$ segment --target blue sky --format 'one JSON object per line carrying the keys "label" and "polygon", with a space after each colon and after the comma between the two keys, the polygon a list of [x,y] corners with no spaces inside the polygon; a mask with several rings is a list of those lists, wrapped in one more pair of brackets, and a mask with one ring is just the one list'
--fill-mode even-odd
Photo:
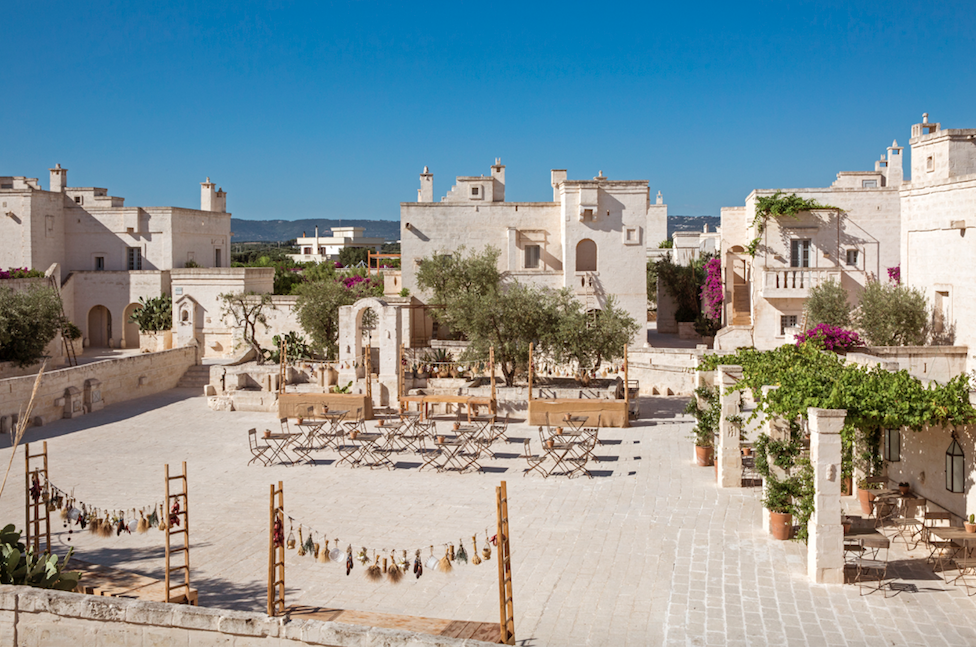
{"label": "blue sky", "polygon": [[645,179],[663,193],[671,214],[717,216],[720,206],[741,204],[752,188],[827,186],[839,170],[869,170],[894,137],[907,148],[910,128],[925,112],[948,128],[976,127],[976,44],[972,3],[771,2],[767,3],[377,3],[203,2],[89,3],[21,2],[5,6],[0,79],[6,91],[0,106],[0,175],[40,176],[47,187],[47,169],[58,162],[69,169],[69,186],[104,186],[133,205],[198,206],[199,184],[208,175],[228,192],[228,209],[242,218],[399,218],[399,202],[415,200],[420,170],[431,167],[437,199],[449,190],[455,176],[487,174],[495,156],[507,165],[508,200],[550,200],[549,169],[566,168],[574,180],[603,173],[613,179]]}

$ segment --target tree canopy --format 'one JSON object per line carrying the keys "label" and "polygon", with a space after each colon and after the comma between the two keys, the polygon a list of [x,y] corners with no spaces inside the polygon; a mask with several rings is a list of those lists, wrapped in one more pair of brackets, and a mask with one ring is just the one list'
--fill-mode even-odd
{"label": "tree canopy", "polygon": [[53,288],[45,286],[30,286],[26,291],[15,291],[11,288],[0,287],[0,361],[13,363],[20,367],[24,367],[34,364],[42,357],[47,346],[54,338],[59,330],[62,316],[57,294]]}

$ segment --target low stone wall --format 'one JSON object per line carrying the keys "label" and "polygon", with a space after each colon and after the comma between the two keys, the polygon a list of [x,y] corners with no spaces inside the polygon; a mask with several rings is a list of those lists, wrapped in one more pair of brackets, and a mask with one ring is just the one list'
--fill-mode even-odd
{"label": "low stone wall", "polygon": [[486,646],[491,643],[422,634],[406,631],[311,620],[287,620],[254,613],[95,596],[5,585],[0,587],[0,644],[16,647],[38,647],[52,645],[124,645],[131,647],[170,645],[225,645],[229,647],[297,647],[305,645],[373,647],[422,646],[435,647]]}
{"label": "low stone wall", "polygon": [[[32,424],[42,424],[66,417],[73,417],[112,404],[150,395],[174,388],[187,369],[196,363],[196,347],[184,347],[158,353],[134,355],[45,372],[36,397],[32,417]],[[35,375],[0,380],[0,432],[8,432],[14,420],[27,405],[35,382]]]}
{"label": "low stone wall", "polygon": [[865,366],[872,366],[880,364],[897,363],[897,370],[906,370],[912,375],[924,380],[934,380],[941,383],[946,383],[952,378],[965,372],[968,352],[968,346],[889,346],[885,347],[868,347],[861,353],[848,353],[847,361]]}
{"label": "low stone wall", "polygon": [[630,349],[628,356],[629,365],[628,379],[639,381],[641,395],[690,395],[695,387],[694,380],[694,370],[701,356],[706,351],[703,347],[699,349],[666,349],[662,348],[642,349]]}

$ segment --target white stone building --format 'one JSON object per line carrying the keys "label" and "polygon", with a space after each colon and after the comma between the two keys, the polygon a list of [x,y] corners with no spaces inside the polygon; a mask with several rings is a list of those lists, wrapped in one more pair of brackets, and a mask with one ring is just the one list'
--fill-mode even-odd
{"label": "white stone building", "polygon": [[336,260],[343,249],[348,248],[371,248],[374,252],[379,253],[385,241],[382,237],[364,237],[365,228],[359,227],[332,227],[330,236],[320,237],[317,225],[313,237],[302,236],[296,239],[296,244],[301,252],[297,254],[292,254],[288,256],[297,262],[321,262],[325,260]]}
{"label": "white stone building", "polygon": [[[836,280],[850,292],[852,305],[856,305],[860,289],[871,278],[887,278],[887,268],[899,265],[900,255],[900,191],[903,180],[902,149],[894,142],[872,171],[838,173],[836,182],[825,188],[789,188],[753,191],[747,196],[744,207],[723,208],[721,212],[722,254],[725,286],[724,328],[716,335],[715,347],[722,350],[752,345],[763,351],[791,341],[794,329],[802,323],[804,304],[811,288],[829,280]],[[800,213],[798,218],[782,217],[769,219],[753,256],[748,253],[750,243],[758,236],[754,221],[757,199],[777,193],[793,194],[833,207]]]}
{"label": "white stone building", "polygon": [[[417,202],[401,202],[401,262],[403,285],[413,293],[419,293],[416,277],[420,259],[436,253],[449,253],[463,246],[475,252],[490,244],[500,250],[499,270],[508,277],[523,282],[551,288],[570,288],[590,308],[603,308],[609,295],[638,322],[645,322],[647,305],[645,266],[648,247],[655,247],[666,238],[667,208],[659,193],[655,202],[651,202],[646,180],[625,181],[611,180],[601,174],[591,180],[568,180],[566,170],[551,171],[552,202],[505,202],[505,167],[497,159],[489,176],[457,177],[456,184],[439,203],[434,201],[433,175],[425,168],[421,176]],[[642,330],[635,342],[644,345],[646,341]]]}
{"label": "white stone building", "polygon": [[0,241],[0,267],[25,267],[45,270],[56,262],[59,266],[62,296],[67,316],[81,328],[86,345],[131,348],[139,346],[138,328],[127,321],[141,298],[152,298],[171,291],[170,271],[191,262],[202,268],[229,268],[230,214],[226,212],[226,193],[208,180],[201,184],[201,208],[157,207],[133,207],[124,205],[124,198],[109,196],[106,188],[67,186],[67,170],[58,165],[50,171],[50,191],[43,190],[36,178],[0,176]]}
{"label": "white stone building", "polygon": [[976,237],[967,230],[976,227],[976,129],[942,129],[940,124],[929,122],[926,113],[921,123],[913,125],[910,142],[911,158],[911,178],[901,189],[901,281],[924,291],[933,310],[933,333],[945,335],[945,341],[970,347],[966,370],[976,369],[976,317]]}

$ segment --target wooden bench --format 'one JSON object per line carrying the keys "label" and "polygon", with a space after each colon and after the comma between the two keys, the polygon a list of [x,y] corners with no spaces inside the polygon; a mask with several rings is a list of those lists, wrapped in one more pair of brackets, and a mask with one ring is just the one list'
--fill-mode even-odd
{"label": "wooden bench", "polygon": [[411,631],[431,635],[458,638],[467,638],[494,643],[500,643],[500,628],[498,623],[488,623],[465,621],[458,621],[338,609],[334,608],[298,605],[286,608],[285,615],[288,619],[331,621],[357,625]]}

